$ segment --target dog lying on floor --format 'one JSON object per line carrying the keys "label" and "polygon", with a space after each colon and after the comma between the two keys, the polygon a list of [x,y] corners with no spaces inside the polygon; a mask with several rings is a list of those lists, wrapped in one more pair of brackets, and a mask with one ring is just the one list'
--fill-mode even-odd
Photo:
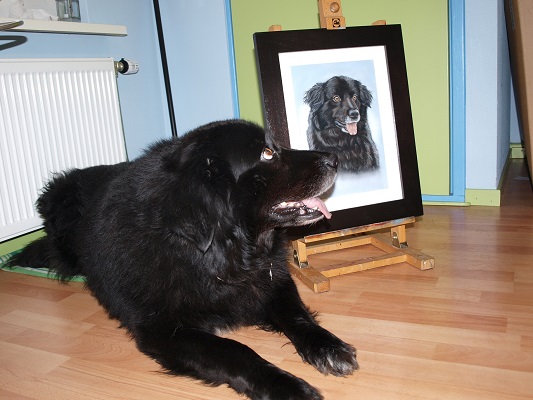
{"label": "dog lying on floor", "polygon": [[262,128],[248,122],[233,120],[203,126],[177,139],[161,141],[136,160],[111,166],[101,166],[69,171],[56,176],[46,187],[37,202],[47,235],[29,245],[11,260],[9,264],[51,268],[64,282],[76,275],[84,276],[88,288],[112,318],[117,319],[133,338],[139,350],[156,360],[168,373],[196,378],[210,385],[226,384],[252,399],[293,400],[323,399],[319,391],[301,379],[275,366],[241,343],[217,336],[218,331],[251,326],[286,334],[302,358],[323,373],[344,376],[358,369],[354,348],[318,325],[313,314],[304,305],[287,268],[287,246],[284,228],[307,225],[331,215],[319,197],[333,184],[337,171],[337,156],[328,153],[281,148]]}
{"label": "dog lying on floor", "polygon": [[304,101],[310,108],[307,133],[308,143],[311,150],[325,151],[337,154],[339,161],[339,170],[343,171],[354,172],[373,171],[379,167],[379,154],[372,137],[367,118],[367,110],[370,106],[373,98],[367,87],[357,80],[344,76],[334,76],[325,82],[316,84],[305,93]]}

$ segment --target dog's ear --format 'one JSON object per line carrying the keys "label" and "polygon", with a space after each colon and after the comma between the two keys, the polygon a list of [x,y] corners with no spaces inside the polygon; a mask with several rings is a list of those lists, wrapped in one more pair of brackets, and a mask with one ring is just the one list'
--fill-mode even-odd
{"label": "dog's ear", "polygon": [[312,113],[316,112],[324,102],[323,95],[324,87],[323,89],[324,83],[316,83],[313,87],[306,92],[303,99],[305,103],[309,105]]}
{"label": "dog's ear", "polygon": [[167,213],[164,217],[167,225],[173,233],[187,240],[196,246],[199,251],[206,253],[212,245],[220,219],[227,219],[232,211],[229,205],[229,199],[231,191],[235,184],[235,179],[228,163],[214,157],[201,157],[197,154],[189,154],[192,160],[182,161],[179,166],[173,166],[177,169],[171,172],[176,176],[174,191],[167,201]]}
{"label": "dog's ear", "polygon": [[373,99],[372,93],[371,93],[365,85],[361,84],[360,86],[359,95],[359,99],[363,105],[367,107],[371,107],[371,103]]}

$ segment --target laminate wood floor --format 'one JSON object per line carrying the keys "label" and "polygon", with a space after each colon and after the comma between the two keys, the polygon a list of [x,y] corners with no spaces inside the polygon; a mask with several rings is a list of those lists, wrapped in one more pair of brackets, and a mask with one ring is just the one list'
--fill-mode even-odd
{"label": "laminate wood floor", "polygon": [[[407,229],[409,245],[435,258],[435,269],[421,271],[405,263],[333,278],[329,293],[316,294],[298,282],[304,302],[319,313],[322,325],[357,347],[361,369],[351,377],[343,378],[322,375],[301,360],[285,337],[250,328],[227,335],[250,346],[266,359],[306,380],[321,390],[327,400],[358,399],[375,400],[402,399],[473,399],[502,400],[533,399],[533,192],[522,161],[514,160],[511,164],[500,207],[469,207],[425,206],[425,214],[414,226]],[[108,319],[98,304],[79,283],[61,285],[53,280],[0,271],[0,399],[30,399],[54,400],[67,399],[240,399],[238,395],[226,387],[211,388],[185,378],[170,377],[160,373],[157,364],[138,352],[124,331],[117,329],[117,323]],[[311,263],[322,265],[361,257],[354,249],[313,256]]]}

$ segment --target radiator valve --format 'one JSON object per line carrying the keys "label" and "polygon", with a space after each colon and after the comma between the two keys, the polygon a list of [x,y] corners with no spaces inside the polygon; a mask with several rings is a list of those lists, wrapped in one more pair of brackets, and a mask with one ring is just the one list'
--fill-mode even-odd
{"label": "radiator valve", "polygon": [[116,64],[115,65],[116,71],[124,75],[135,74],[139,71],[139,64],[135,61],[123,58],[119,61],[114,63]]}

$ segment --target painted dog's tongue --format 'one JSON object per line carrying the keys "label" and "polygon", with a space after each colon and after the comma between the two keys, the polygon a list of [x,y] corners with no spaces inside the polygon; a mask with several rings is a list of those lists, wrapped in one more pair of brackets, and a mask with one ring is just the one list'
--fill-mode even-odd
{"label": "painted dog's tongue", "polygon": [[316,197],[312,198],[311,198],[303,200],[304,201],[301,202],[309,208],[318,208],[318,209],[327,219],[331,219],[332,215],[328,210],[325,204],[320,198]]}
{"label": "painted dog's tongue", "polygon": [[345,123],[346,129],[350,135],[356,135],[357,133],[357,123],[353,122],[355,123]]}

